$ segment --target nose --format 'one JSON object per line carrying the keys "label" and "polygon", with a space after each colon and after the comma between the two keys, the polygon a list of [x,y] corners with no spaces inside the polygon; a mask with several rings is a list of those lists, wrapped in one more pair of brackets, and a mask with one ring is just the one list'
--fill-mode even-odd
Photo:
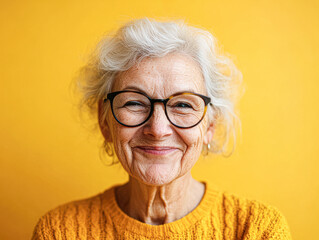
{"label": "nose", "polygon": [[158,139],[158,140],[171,135],[173,132],[172,125],[167,118],[165,112],[164,104],[159,102],[154,104],[154,109],[152,115],[145,125],[143,130],[144,134],[151,136],[156,139]]}

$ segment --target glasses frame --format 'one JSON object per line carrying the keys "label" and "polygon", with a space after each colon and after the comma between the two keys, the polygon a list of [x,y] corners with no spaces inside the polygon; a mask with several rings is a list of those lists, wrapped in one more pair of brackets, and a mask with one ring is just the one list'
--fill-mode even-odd
{"label": "glasses frame", "polygon": [[[170,123],[176,127],[184,129],[195,127],[197,125],[202,121],[206,114],[207,110],[207,105],[210,104],[211,106],[211,98],[197,93],[188,92],[178,93],[170,96],[169,98],[165,99],[153,99],[151,98],[146,94],[142,92],[131,90],[125,90],[121,91],[118,91],[107,94],[107,98],[103,99],[104,103],[106,103],[108,99],[110,102],[112,112],[113,116],[117,122],[124,126],[129,127],[137,127],[142,125],[148,121],[151,117],[153,113],[154,109],[154,104],[158,102],[163,103],[165,111],[165,114]],[[148,98],[151,104],[151,109],[149,115],[143,122],[136,125],[128,125],[124,124],[117,119],[114,113],[113,106],[113,100],[119,93],[130,92],[140,94]],[[169,117],[168,118],[166,103],[174,97],[178,96],[180,95],[194,95],[198,96],[202,98],[205,104],[204,112],[202,118],[195,124],[191,126],[187,127],[182,127],[175,124],[171,121]]]}

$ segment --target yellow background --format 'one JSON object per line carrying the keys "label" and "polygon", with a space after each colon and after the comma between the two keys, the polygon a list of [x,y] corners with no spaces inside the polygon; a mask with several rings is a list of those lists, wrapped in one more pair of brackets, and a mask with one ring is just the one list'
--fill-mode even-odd
{"label": "yellow background", "polygon": [[38,218],[51,208],[71,200],[87,197],[102,191],[112,185],[126,181],[126,175],[119,165],[108,167],[99,157],[99,147],[101,139],[97,131],[91,131],[91,124],[82,124],[75,107],[70,84],[77,70],[85,61],[87,55],[103,34],[132,18],[145,17],[160,17],[183,18],[189,23],[210,30],[216,36],[226,52],[231,53],[243,74],[246,90],[240,106],[243,133],[234,155],[227,159],[211,157],[200,161],[193,170],[195,178],[212,182],[222,189],[252,199],[256,199],[275,206],[286,216],[294,239],[313,239],[318,236],[319,198],[318,144],[319,56],[319,10],[318,1],[258,1],[254,0],[228,1],[188,0],[136,1],[47,1],[2,1],[0,10],[1,40],[0,136],[1,180],[0,239],[29,239]]}

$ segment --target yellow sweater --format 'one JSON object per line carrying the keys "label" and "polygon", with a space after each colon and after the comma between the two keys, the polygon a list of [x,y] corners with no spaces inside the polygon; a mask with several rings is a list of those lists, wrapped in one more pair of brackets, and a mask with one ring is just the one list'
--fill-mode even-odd
{"label": "yellow sweater", "polygon": [[162,225],[155,226],[146,224],[132,218],[123,213],[116,203],[114,191],[113,187],[100,194],[90,198],[65,204],[49,212],[40,219],[34,231],[32,240],[57,239],[55,240],[74,239],[154,239],[212,239],[216,240],[225,239],[242,239],[247,240],[274,239],[291,239],[289,229],[286,221],[284,217],[276,208],[262,204],[256,201],[249,200],[226,193],[217,191],[206,185],[206,189],[204,197],[198,206],[190,213],[177,221]]}

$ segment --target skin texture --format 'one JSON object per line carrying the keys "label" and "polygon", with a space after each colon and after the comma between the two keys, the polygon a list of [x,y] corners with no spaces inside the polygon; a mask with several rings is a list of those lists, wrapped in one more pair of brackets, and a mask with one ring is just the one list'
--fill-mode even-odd
{"label": "skin texture", "polygon": [[[130,176],[129,182],[117,189],[116,194],[119,206],[126,214],[140,221],[150,224],[162,224],[174,221],[183,217],[193,210],[199,203],[204,193],[204,185],[193,179],[190,172],[200,155],[203,143],[207,144],[211,141],[213,134],[213,124],[208,124],[207,115],[200,124],[190,129],[181,129],[172,125],[165,116],[163,103],[156,103],[152,117],[142,126],[130,128],[120,125],[113,117],[109,110],[106,121],[100,121],[102,133],[107,141],[113,141],[115,150],[119,160]],[[194,92],[206,95],[203,77],[201,71],[196,62],[186,55],[174,53],[160,58],[146,58],[116,78],[112,91],[129,90],[137,90],[145,93],[152,98],[159,98],[164,99],[178,92]]]}

